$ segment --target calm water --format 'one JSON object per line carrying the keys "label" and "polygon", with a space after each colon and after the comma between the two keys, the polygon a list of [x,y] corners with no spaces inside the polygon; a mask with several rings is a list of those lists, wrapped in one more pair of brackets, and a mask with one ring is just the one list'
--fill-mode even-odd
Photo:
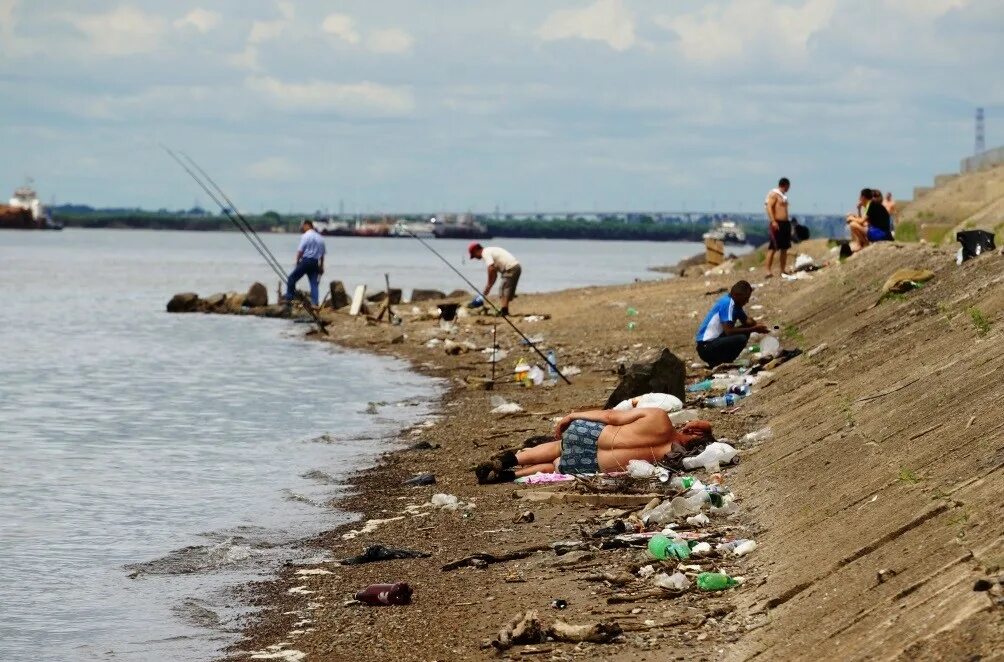
{"label": "calm water", "polygon": [[[408,372],[403,364],[295,340],[304,327],[281,321],[163,313],[164,302],[176,291],[244,290],[251,281],[276,282],[240,234],[68,230],[61,233],[0,232],[0,283],[5,298],[0,333],[0,660],[94,660],[205,659],[231,640],[241,612],[228,588],[303,553],[286,544],[344,521],[345,515],[324,505],[339,493],[338,479],[372,461],[398,428],[429,416],[440,383]],[[655,277],[646,267],[673,263],[701,249],[693,244],[619,243],[503,240],[524,264],[523,290],[536,291]],[[379,287],[388,272],[393,286],[453,289],[462,285],[415,240],[329,238],[329,277]],[[478,284],[484,277],[481,263],[461,265],[463,241],[433,242]],[[283,262],[292,261],[296,236],[267,236],[266,241]],[[385,402],[376,415],[366,412],[368,402]]]}

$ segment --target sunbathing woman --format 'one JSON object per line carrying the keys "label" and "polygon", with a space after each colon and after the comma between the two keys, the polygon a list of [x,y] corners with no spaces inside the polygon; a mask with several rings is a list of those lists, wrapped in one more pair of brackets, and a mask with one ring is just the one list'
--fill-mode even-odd
{"label": "sunbathing woman", "polygon": [[[669,452],[674,443],[685,445],[699,439],[711,439],[711,424],[705,421],[693,421],[676,430],[665,412],[661,409],[643,408],[626,411],[600,410],[571,413],[559,421],[555,430],[555,439],[560,439],[516,452],[507,451],[492,462],[480,465],[476,470],[479,482],[499,482],[543,472],[560,472],[570,474],[579,474],[626,470],[627,463],[633,459],[657,462]],[[494,480],[490,480],[493,470],[496,475]]]}

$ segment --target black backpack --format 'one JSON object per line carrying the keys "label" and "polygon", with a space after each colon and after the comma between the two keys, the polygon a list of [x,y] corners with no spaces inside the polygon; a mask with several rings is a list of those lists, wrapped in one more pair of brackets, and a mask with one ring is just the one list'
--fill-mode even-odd
{"label": "black backpack", "polygon": [[995,247],[994,235],[988,231],[982,230],[967,230],[956,233],[956,239],[961,245],[959,263],[977,257],[984,252],[993,251]]}

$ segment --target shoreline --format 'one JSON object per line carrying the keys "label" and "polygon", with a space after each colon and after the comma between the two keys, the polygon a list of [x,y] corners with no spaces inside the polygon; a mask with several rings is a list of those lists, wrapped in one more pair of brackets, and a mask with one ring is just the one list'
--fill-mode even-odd
{"label": "shoreline", "polygon": [[[551,314],[550,320],[517,325],[557,347],[560,367],[579,366],[572,386],[524,389],[500,381],[491,393],[468,387],[488,371],[480,352],[446,355],[441,346],[425,347],[435,323],[416,319],[394,328],[334,313],[327,340],[351,349],[390,354],[411,362],[417,372],[451,378],[436,425],[402,433],[395,442],[428,442],[433,448],[383,452],[372,468],[349,477],[338,507],[364,518],[308,541],[338,559],[358,554],[371,543],[413,549],[432,556],[351,566],[330,563],[285,567],[274,580],[250,586],[251,602],[261,607],[238,643],[223,653],[230,659],[496,659],[498,654],[486,644],[513,616],[534,608],[546,622],[617,623],[623,634],[612,643],[547,643],[505,650],[508,659],[645,659],[673,654],[702,659],[747,659],[769,651],[771,656],[798,657],[823,645],[832,657],[897,657],[900,652],[952,659],[967,650],[993,651],[1002,616],[985,616],[984,595],[971,592],[972,579],[993,570],[993,538],[1000,535],[988,482],[978,480],[972,453],[1004,452],[994,444],[995,423],[952,406],[953,380],[973,380],[967,365],[977,360],[982,344],[938,369],[948,388],[918,424],[913,383],[927,347],[967,347],[976,332],[965,322],[973,293],[993,292],[997,298],[981,303],[992,321],[1004,299],[992,255],[958,270],[944,248],[892,245],[874,247],[798,282],[773,279],[757,290],[755,304],[785,329],[785,344],[815,351],[782,366],[732,413],[705,409],[718,437],[733,439],[769,424],[776,433],[772,442],[743,450],[744,461],[724,472],[741,512],[716,525],[721,536],[754,538],[761,546],[742,560],[714,559],[712,564],[747,578],[741,587],[727,592],[653,596],[624,604],[609,603],[620,590],[589,577],[638,568],[647,558],[639,549],[607,549],[588,543],[590,532],[610,521],[611,512],[576,502],[528,501],[514,484],[477,486],[469,469],[492,453],[551,430],[554,418],[570,410],[599,407],[617,382],[617,365],[631,363],[650,348],[668,347],[688,363],[693,358],[692,333],[712,296],[749,270],[749,259],[693,277],[529,295],[518,299],[513,312]],[[872,457],[868,439],[889,439],[888,426],[915,426],[932,417],[965,433],[967,454],[943,469],[923,457],[957,441],[924,437],[937,424],[901,438],[892,468]],[[352,594],[369,583],[407,580],[416,592],[411,606],[380,609],[351,603]],[[875,307],[886,274],[903,266],[927,267],[937,274],[933,285]],[[486,567],[444,571],[442,565],[475,554],[551,548],[552,542],[587,540],[570,558],[547,550]],[[969,535],[970,561],[939,569],[955,534]],[[899,346],[883,328],[905,317],[919,326],[913,342]],[[976,413],[993,405],[993,371],[974,380],[985,385],[969,396]],[[449,493],[475,506],[446,512],[421,506],[435,493]],[[915,520],[937,524],[935,530],[910,522],[930,498],[950,489],[960,496]],[[498,394],[523,406],[523,413],[501,417],[489,413],[488,396]],[[843,596],[826,611],[824,628],[813,627],[825,589]],[[957,598],[939,602],[933,622],[929,600],[951,578]],[[437,474],[436,486],[407,487],[404,480],[427,470]],[[878,391],[882,408],[854,404],[854,398]],[[469,337],[489,338],[490,326],[474,318]],[[894,626],[882,625],[882,613],[893,608],[906,609]],[[379,520],[370,531],[343,540],[365,520]],[[502,334],[510,367],[520,348]],[[858,437],[863,451],[849,457],[842,449]],[[639,310],[631,331],[625,325],[629,306]],[[941,392],[936,384],[924,383],[927,397]],[[569,604],[559,612],[548,607],[557,598]],[[931,623],[952,623],[941,637]],[[935,310],[953,322],[947,334]],[[987,324],[989,338],[1000,339],[996,324]],[[532,523],[518,516],[533,511]]]}

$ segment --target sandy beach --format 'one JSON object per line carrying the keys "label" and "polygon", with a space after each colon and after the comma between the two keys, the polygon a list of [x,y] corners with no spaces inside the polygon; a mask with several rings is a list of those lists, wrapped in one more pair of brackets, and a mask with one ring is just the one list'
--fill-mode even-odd
{"label": "sandy beach", "polygon": [[[358,521],[304,543],[345,559],[376,543],[429,553],[428,557],[355,565],[286,566],[273,582],[248,587],[251,601],[262,609],[229,654],[232,659],[340,660],[567,659],[991,659],[1004,643],[998,574],[1004,555],[997,486],[1004,468],[1000,335],[1004,288],[997,254],[955,266],[950,250],[924,245],[877,245],[840,264],[821,241],[804,247],[825,267],[801,281],[771,279],[755,291],[751,313],[783,328],[783,346],[807,352],[779,367],[733,410],[702,410],[719,439],[734,439],[769,425],[774,438],[741,448],[741,463],[723,470],[724,481],[737,495],[738,512],[697,533],[711,539],[754,538],[759,547],[747,556],[716,555],[686,562],[744,577],[743,585],[722,593],[687,592],[652,594],[638,570],[651,562],[643,548],[607,548],[591,532],[642,509],[640,505],[528,499],[519,484],[478,486],[471,468],[491,454],[553,431],[554,419],[572,410],[601,407],[618,381],[617,368],[665,346],[689,364],[696,359],[692,335],[715,294],[741,277],[761,284],[761,272],[742,262],[672,280],[521,296],[512,307],[518,326],[557,351],[561,368],[578,367],[571,385],[526,389],[506,380],[517,357],[532,355],[505,326],[498,326],[499,344],[509,352],[491,393],[469,384],[490,374],[490,365],[479,350],[450,355],[427,341],[439,335],[438,322],[401,305],[402,326],[374,325],[340,312],[328,313],[328,336],[310,338],[407,359],[420,371],[451,380],[438,417],[402,433],[399,449],[353,478],[351,494],[337,507],[361,514]],[[548,642],[496,651],[489,643],[504,625],[528,610],[537,610],[545,623],[615,624],[622,633],[608,643]],[[416,592],[409,606],[375,608],[352,602],[353,593],[371,583],[407,581]],[[897,268],[932,270],[935,277],[918,290],[882,297],[882,285]],[[455,340],[482,349],[491,344],[491,318],[461,318]],[[445,571],[443,566],[478,553],[497,555],[526,551],[513,560]],[[489,413],[493,394],[519,404],[523,411],[509,416]],[[465,507],[445,511],[427,505],[434,493],[454,494]],[[424,471],[436,474],[436,485],[412,487],[403,482]],[[576,551],[559,555],[552,545],[564,540]],[[527,315],[549,315],[549,319],[526,323]]]}

